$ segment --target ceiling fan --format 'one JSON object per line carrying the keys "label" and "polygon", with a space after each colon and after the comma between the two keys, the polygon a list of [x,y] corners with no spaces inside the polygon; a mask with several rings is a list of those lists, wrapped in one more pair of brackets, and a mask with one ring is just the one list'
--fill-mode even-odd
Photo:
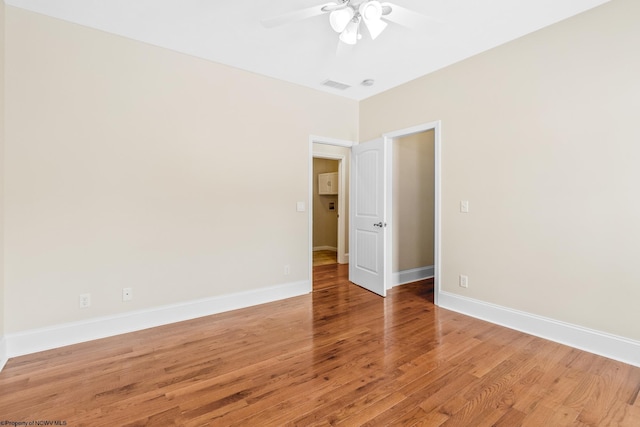
{"label": "ceiling fan", "polygon": [[333,2],[302,9],[261,21],[265,27],[270,28],[313,17],[324,14],[329,14],[329,23],[333,30],[339,33],[339,40],[347,44],[354,45],[362,37],[359,25],[363,22],[372,39],[376,39],[388,25],[387,21],[414,29],[424,28],[428,24],[430,19],[426,16],[389,2],[381,2],[377,0],[338,0]]}

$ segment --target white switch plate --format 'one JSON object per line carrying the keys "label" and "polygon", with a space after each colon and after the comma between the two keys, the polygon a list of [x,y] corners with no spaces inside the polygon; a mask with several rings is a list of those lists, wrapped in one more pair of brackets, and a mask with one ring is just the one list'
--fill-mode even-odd
{"label": "white switch plate", "polygon": [[459,286],[464,288],[468,288],[468,276],[466,275],[460,275],[459,278]]}
{"label": "white switch plate", "polygon": [[305,212],[305,202],[297,202],[296,204],[296,208],[297,212]]}
{"label": "white switch plate", "polygon": [[461,200],[463,201],[460,201],[460,212],[463,213],[468,213],[469,211],[469,201],[465,200]]}
{"label": "white switch plate", "polygon": [[122,301],[129,301],[133,299],[132,288],[123,288],[122,291]]}

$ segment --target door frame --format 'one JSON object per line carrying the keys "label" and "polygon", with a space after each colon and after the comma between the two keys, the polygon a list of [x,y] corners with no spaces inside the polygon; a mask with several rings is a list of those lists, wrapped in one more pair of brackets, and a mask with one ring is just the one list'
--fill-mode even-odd
{"label": "door frame", "polygon": [[345,164],[346,158],[344,155],[314,152],[314,144],[331,145],[350,149],[355,143],[351,141],[332,138],[314,135],[309,135],[309,157],[308,161],[309,165],[308,183],[309,189],[308,211],[309,217],[309,246],[308,250],[309,258],[309,281],[313,284],[313,181],[314,177],[313,164],[313,158],[325,158],[339,161],[339,183],[338,208],[338,263],[348,263],[348,255],[346,251],[345,233],[346,231],[345,197],[347,189],[345,175]]}
{"label": "door frame", "polygon": [[[382,136],[392,144],[394,139],[422,132],[434,130],[434,304],[438,306],[439,296],[441,290],[442,276],[442,255],[441,250],[442,248],[441,221],[441,121],[434,121],[382,134]],[[388,187],[387,207],[387,211],[392,213],[393,201],[393,196],[392,185]],[[391,247],[385,257],[390,257]],[[387,172],[392,174],[392,171]]]}

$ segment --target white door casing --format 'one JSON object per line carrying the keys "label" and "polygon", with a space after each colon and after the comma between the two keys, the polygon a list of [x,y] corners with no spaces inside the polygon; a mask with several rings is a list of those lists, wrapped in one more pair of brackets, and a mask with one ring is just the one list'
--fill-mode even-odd
{"label": "white door casing", "polygon": [[[442,259],[441,206],[442,202],[441,183],[441,176],[442,172],[441,163],[442,142],[441,135],[441,121],[434,121],[382,134],[385,140],[393,141],[393,139],[431,130],[434,131],[434,221],[434,301],[435,305],[439,305],[439,297],[442,280]],[[392,195],[388,193],[388,200],[392,199]],[[389,205],[388,209],[392,209]],[[392,219],[389,219],[390,224]]]}
{"label": "white door casing", "polygon": [[389,280],[390,270],[389,265],[391,257],[387,255],[390,230],[387,223],[387,193],[390,164],[390,139],[381,138],[352,147],[352,175],[350,195],[351,206],[350,241],[350,257],[349,280],[358,285],[382,296],[386,296],[386,290]]}

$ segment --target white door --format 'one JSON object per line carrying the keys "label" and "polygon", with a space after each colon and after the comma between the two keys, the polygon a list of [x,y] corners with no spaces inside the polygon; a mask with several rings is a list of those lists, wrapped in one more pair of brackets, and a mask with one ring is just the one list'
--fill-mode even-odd
{"label": "white door", "polygon": [[385,256],[390,227],[387,227],[385,211],[386,205],[386,192],[387,164],[389,144],[385,139],[381,138],[352,147],[352,151],[350,227],[350,257],[349,280],[356,284],[382,296],[386,296],[389,269],[386,262],[391,258]]}

